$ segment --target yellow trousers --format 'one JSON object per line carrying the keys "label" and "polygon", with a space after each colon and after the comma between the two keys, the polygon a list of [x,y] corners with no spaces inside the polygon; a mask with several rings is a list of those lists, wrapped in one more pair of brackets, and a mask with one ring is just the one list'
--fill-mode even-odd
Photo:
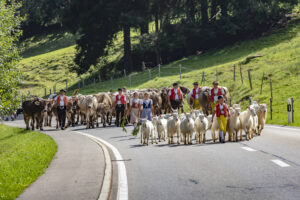
{"label": "yellow trousers", "polygon": [[220,115],[220,117],[217,117],[218,124],[219,126],[219,130],[224,132],[225,135],[226,131],[227,123],[227,119],[224,115]]}
{"label": "yellow trousers", "polygon": [[202,108],[200,104],[198,99],[195,99],[194,102],[193,108],[197,110],[200,110]]}
{"label": "yellow trousers", "polygon": [[212,113],[215,113],[214,108],[215,110],[216,103],[212,102],[211,101],[211,105]]}

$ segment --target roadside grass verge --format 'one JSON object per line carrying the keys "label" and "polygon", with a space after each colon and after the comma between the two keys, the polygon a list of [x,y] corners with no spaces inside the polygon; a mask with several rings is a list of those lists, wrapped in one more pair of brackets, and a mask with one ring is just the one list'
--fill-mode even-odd
{"label": "roadside grass verge", "polygon": [[0,125],[0,199],[6,200],[10,199],[14,199],[21,194],[23,190],[36,180],[39,176],[43,174],[45,170],[49,165],[56,152],[57,148],[56,144],[51,137],[48,136],[39,132],[27,131],[23,129]]}

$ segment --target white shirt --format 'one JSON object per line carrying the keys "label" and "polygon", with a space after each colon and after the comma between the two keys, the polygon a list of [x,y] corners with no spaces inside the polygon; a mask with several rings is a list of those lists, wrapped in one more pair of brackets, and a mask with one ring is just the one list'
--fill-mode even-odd
{"label": "white shirt", "polygon": [[[57,101],[57,98],[60,96],[60,105],[58,106],[65,106],[64,103],[64,96],[61,95],[59,95],[55,97],[55,101]],[[69,99],[71,98],[66,96],[68,101],[69,100],[71,100]]]}
{"label": "white shirt", "polygon": [[[199,88],[196,88],[196,92],[195,99],[198,99],[199,97]],[[194,87],[190,92],[190,93],[188,94],[193,95],[193,93]]]}
{"label": "white shirt", "polygon": [[[219,104],[220,110],[221,110],[221,114],[225,115],[224,114],[224,106]],[[215,112],[216,110],[216,105],[214,110]],[[226,105],[226,107],[227,107],[227,106]]]}
{"label": "white shirt", "polygon": [[134,98],[130,100],[130,106],[132,106],[133,102],[136,104],[140,104],[143,102],[139,99],[136,99]]}
{"label": "white shirt", "polygon": [[[122,95],[119,95],[118,93],[118,99],[117,103],[118,105],[122,104],[120,98],[121,100]],[[124,94],[124,101],[127,102],[126,97]]]}
{"label": "white shirt", "polygon": [[[179,98],[178,94],[178,90],[176,89],[174,89],[175,95],[175,100],[178,100]],[[168,94],[170,97],[171,95],[171,89]]]}
{"label": "white shirt", "polygon": [[[214,89],[214,102],[216,103],[218,100],[218,95],[219,97],[218,92],[218,88],[216,89]],[[224,89],[222,87],[222,95],[226,94],[225,93]]]}

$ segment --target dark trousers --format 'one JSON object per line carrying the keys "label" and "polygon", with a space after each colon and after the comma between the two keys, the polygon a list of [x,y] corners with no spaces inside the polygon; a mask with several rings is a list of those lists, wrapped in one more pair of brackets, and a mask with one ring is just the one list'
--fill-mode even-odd
{"label": "dark trousers", "polygon": [[182,114],[183,113],[184,113],[183,107],[181,103],[183,101],[181,100],[170,100],[171,106],[173,110],[178,110],[178,112],[180,108]]}
{"label": "dark trousers", "polygon": [[118,126],[122,123],[121,121],[123,120],[125,108],[125,105],[121,104],[122,105],[116,105],[116,125]]}
{"label": "dark trousers", "polygon": [[66,115],[66,107],[63,107],[62,110],[59,106],[57,109],[59,121],[59,124],[61,128],[65,127]]}

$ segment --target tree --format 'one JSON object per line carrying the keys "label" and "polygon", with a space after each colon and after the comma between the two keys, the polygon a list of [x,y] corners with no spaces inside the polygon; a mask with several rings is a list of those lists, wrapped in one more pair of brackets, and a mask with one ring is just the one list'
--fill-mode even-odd
{"label": "tree", "polygon": [[0,51],[0,117],[11,113],[16,107],[19,101],[17,97],[18,85],[20,82],[20,73],[18,69],[18,63],[20,59],[19,53],[19,49],[17,44],[20,37],[22,33],[20,29],[20,24],[22,20],[20,16],[18,11],[20,7],[20,4],[10,0],[9,4],[6,0],[0,0],[0,14],[1,18],[0,25],[0,34],[1,32],[0,42],[1,46]]}

